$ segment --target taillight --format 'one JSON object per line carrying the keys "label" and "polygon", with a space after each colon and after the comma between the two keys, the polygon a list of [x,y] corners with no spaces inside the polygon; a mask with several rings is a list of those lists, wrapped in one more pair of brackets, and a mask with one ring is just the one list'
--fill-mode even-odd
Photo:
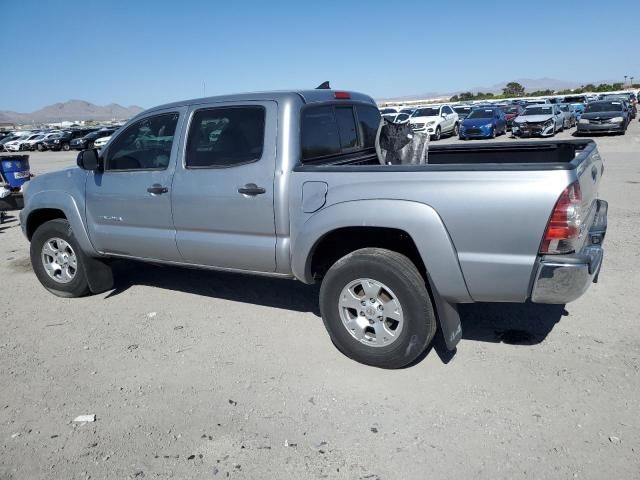
{"label": "taillight", "polygon": [[337,99],[350,99],[351,97],[349,92],[341,91],[338,91],[334,92],[334,98]]}
{"label": "taillight", "polygon": [[561,254],[574,252],[576,248],[576,242],[579,238],[581,230],[582,216],[582,201],[579,183],[575,182],[567,187],[562,193],[557,201],[548,223],[540,249],[540,254]]}

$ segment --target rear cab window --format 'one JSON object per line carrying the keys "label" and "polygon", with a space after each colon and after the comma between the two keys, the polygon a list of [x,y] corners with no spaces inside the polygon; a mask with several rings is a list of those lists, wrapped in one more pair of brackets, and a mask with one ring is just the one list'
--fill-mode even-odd
{"label": "rear cab window", "polygon": [[375,139],[381,116],[377,106],[368,104],[330,104],[308,106],[302,111],[301,124],[301,150],[302,163],[323,163],[332,158],[350,154],[368,154],[375,153]]}

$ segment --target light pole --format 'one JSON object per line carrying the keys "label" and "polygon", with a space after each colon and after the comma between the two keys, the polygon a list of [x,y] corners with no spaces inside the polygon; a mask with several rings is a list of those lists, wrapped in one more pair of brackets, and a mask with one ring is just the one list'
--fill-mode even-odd
{"label": "light pole", "polygon": [[625,79],[623,84],[623,88],[626,84],[627,82],[627,75],[624,75],[624,79]]}
{"label": "light pole", "polygon": [[633,86],[633,81],[634,77],[632,75],[630,78],[630,86]]}

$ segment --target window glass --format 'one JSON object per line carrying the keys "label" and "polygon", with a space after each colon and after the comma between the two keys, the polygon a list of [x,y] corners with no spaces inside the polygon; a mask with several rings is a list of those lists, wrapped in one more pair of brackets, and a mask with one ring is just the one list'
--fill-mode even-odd
{"label": "window glass", "polygon": [[450,107],[449,106],[445,106],[444,108],[443,106],[444,113],[449,114],[450,114],[454,113]]}
{"label": "window glass", "polygon": [[142,119],[131,125],[119,135],[109,149],[106,165],[106,170],[166,169],[169,163],[172,144],[179,115],[178,113],[168,113]]}
{"label": "window glass", "polygon": [[[375,106],[356,105],[356,111],[358,119],[358,126],[359,136],[361,140],[361,145],[365,148],[375,148],[375,140],[380,121],[380,114]],[[406,120],[408,116],[407,114],[397,115],[396,122]]]}
{"label": "window glass", "polygon": [[350,105],[349,107],[336,107],[335,112],[336,120],[338,127],[342,150],[357,147],[357,135],[355,121],[353,113],[353,109]]}
{"label": "window glass", "polygon": [[302,160],[304,161],[329,155],[334,155],[340,153],[340,140],[337,126],[333,112],[332,106],[310,107],[303,111],[301,121],[302,135],[301,139],[302,145]]}
{"label": "window glass", "polygon": [[263,151],[266,113],[264,107],[258,106],[245,106],[239,107],[216,108],[196,111],[193,117],[189,133],[185,163],[187,167],[197,168],[208,167],[227,167],[256,161],[260,159]]}

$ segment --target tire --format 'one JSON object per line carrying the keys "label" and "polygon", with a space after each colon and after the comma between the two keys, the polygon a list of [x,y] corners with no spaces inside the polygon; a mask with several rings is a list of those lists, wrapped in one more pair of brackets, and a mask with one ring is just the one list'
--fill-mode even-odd
{"label": "tire", "polygon": [[495,127],[492,127],[491,131],[490,136],[491,139],[495,139],[496,137],[496,131]]}
{"label": "tire", "polygon": [[430,137],[430,140],[435,141],[436,141],[440,140],[441,136],[441,129],[439,125],[437,128],[436,126],[435,134]]}
{"label": "tire", "polygon": [[456,122],[454,125],[452,133],[452,136],[457,136],[459,133],[459,123]]}
{"label": "tire", "polygon": [[40,144],[38,144],[36,148],[37,148],[37,150],[41,152],[44,151],[43,146]]}
{"label": "tire", "polygon": [[[382,368],[394,369],[408,366],[424,353],[435,335],[437,324],[433,306],[424,280],[413,263],[405,256],[399,253],[379,248],[365,248],[353,252],[343,257],[332,266],[324,277],[320,291],[320,307],[324,324],[334,344],[345,355],[361,363]],[[366,284],[370,290],[366,292],[357,286]],[[385,315],[391,312],[398,321]],[[344,305],[354,304],[355,308],[349,308]],[[353,292],[362,293],[361,297]]]}
{"label": "tire", "polygon": [[[89,293],[89,286],[82,261],[84,257],[74,236],[71,227],[66,219],[55,219],[44,223],[35,232],[31,240],[30,253],[32,267],[40,283],[53,294],[61,297],[72,298],[84,296]],[[60,261],[43,252],[46,244],[48,253],[58,252],[61,256]],[[45,266],[45,262],[50,265],[49,270],[57,270],[53,277]],[[75,268],[72,267],[72,258],[75,258]],[[61,260],[65,254],[66,258]]]}
{"label": "tire", "polygon": [[70,150],[70,146],[69,143],[63,143],[61,148],[65,151],[69,151]]}

